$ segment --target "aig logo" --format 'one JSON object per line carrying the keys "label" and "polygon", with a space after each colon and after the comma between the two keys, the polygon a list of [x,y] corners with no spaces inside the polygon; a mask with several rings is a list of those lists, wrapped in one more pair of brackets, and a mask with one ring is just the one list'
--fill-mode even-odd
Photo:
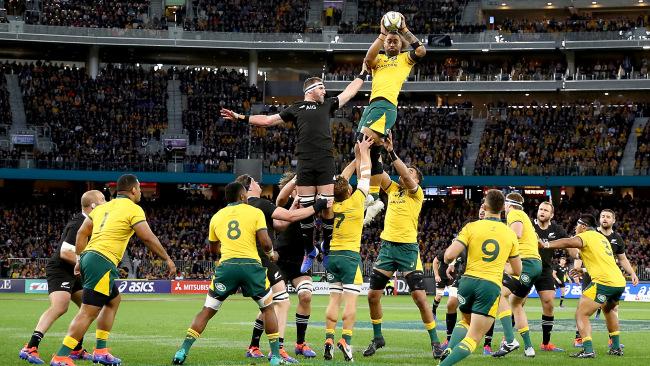
{"label": "aig logo", "polygon": [[0,290],[9,290],[13,287],[12,286],[11,280],[1,280],[0,283]]}

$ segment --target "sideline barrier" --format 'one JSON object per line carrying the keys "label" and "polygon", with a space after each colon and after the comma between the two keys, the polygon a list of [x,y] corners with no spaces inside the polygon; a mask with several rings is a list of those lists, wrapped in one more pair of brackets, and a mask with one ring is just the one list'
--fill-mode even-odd
{"label": "sideline barrier", "polygon": [[[126,280],[116,280],[116,284],[120,292],[126,294],[204,294],[208,291],[211,281],[207,280],[153,280],[130,279]],[[48,289],[46,279],[0,279],[0,293],[47,294]],[[631,301],[650,302],[650,282],[642,282],[635,286],[628,282],[622,298],[623,301]],[[565,298],[570,299],[580,298],[582,289],[580,284],[567,284],[568,290]],[[313,295],[328,295],[330,290],[327,282],[313,282]],[[394,283],[398,294],[403,295],[408,294],[409,289],[407,284],[402,278],[398,278]],[[428,294],[436,293],[433,278],[425,278],[425,286]],[[369,288],[369,282],[364,282],[362,286],[361,295],[367,295]],[[540,297],[534,287],[529,294],[530,299]],[[556,288],[556,298],[560,298],[560,290]],[[289,292],[295,292],[290,284],[288,288]],[[447,289],[443,295],[448,296]]]}

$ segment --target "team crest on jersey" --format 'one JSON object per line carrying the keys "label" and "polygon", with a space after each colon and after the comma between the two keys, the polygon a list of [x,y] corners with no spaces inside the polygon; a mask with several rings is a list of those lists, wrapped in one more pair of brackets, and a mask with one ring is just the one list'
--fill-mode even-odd
{"label": "team crest on jersey", "polygon": [[550,238],[548,239],[553,239],[555,238],[555,234],[556,233],[552,232],[550,233],[549,233],[548,237]]}
{"label": "team crest on jersey", "polygon": [[218,291],[222,292],[226,291],[226,287],[225,285],[221,283],[217,283],[215,286],[215,289]]}
{"label": "team crest on jersey", "polygon": [[462,295],[458,294],[458,301],[460,305],[465,305],[466,301],[466,300]]}
{"label": "team crest on jersey", "polygon": [[598,294],[597,296],[597,300],[601,302],[605,302],[606,298],[607,297],[603,294]]}
{"label": "team crest on jersey", "polygon": [[530,282],[530,277],[526,274],[522,274],[520,278],[522,283],[527,284],[531,283]]}
{"label": "team crest on jersey", "polygon": [[331,273],[327,273],[327,280],[330,281],[334,280],[334,275]]}

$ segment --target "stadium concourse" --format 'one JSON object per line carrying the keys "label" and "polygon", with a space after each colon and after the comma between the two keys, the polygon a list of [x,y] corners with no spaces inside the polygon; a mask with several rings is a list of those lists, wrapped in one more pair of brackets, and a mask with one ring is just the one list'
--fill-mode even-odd
{"label": "stadium concourse", "polygon": [[[647,0],[478,1],[474,0],[191,0],[70,0],[0,1],[0,351],[2,365],[44,364],[67,366],[93,361],[104,365],[217,365],[354,362],[369,365],[492,364],[494,355],[507,364],[641,365],[648,362],[643,340],[650,335],[650,179],[650,78],[648,72],[650,4]],[[84,277],[75,276],[76,263]]]}

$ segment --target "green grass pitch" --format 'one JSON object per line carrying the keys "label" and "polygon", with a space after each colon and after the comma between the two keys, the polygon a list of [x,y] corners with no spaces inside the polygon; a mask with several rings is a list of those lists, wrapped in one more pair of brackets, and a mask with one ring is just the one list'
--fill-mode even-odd
{"label": "green grass pitch", "polygon": [[[204,296],[172,295],[125,295],[108,343],[112,353],[123,359],[123,365],[168,365],[181,342],[192,319],[202,306]],[[602,319],[594,322],[594,343],[597,354],[596,360],[573,360],[568,357],[569,352],[573,352],[574,323],[573,318],[577,301],[567,301],[565,308],[557,308],[552,342],[568,352],[549,354],[539,352],[538,347],[541,342],[541,308],[538,299],[530,299],[527,308],[534,345],[538,351],[535,359],[525,359],[521,350],[502,359],[493,359],[476,353],[460,364],[467,365],[586,365],[647,365],[650,361],[647,344],[650,340],[650,303],[622,303],[620,313],[622,328],[621,340],[625,345],[625,356],[621,358],[606,355],[607,334]],[[419,318],[419,314],[409,296],[384,297],[384,335],[388,346],[371,358],[364,358],[361,353],[372,336],[366,299],[362,296],[359,300],[357,323],[353,338],[355,363],[362,365],[434,365],[438,363],[432,359],[428,337]],[[267,365],[265,361],[253,361],[244,357],[257,308],[252,301],[235,294],[226,302],[191,350],[186,365]],[[18,351],[28,340],[40,315],[48,305],[46,295],[0,294],[0,365],[27,365],[18,356]],[[312,314],[307,334],[307,340],[320,356],[315,359],[299,359],[303,365],[344,365],[342,356],[337,349],[334,361],[325,362],[322,358],[322,346],[324,338],[324,314],[328,296],[314,296]],[[48,365],[50,356],[58,349],[70,321],[77,309],[72,304],[69,312],[56,322],[42,341],[39,352]],[[292,306],[285,338],[288,349],[292,354],[295,337],[294,313],[297,297],[291,296]],[[444,299],[438,311],[438,335],[444,339]],[[94,324],[88,334],[85,347],[91,351],[94,345]],[[498,326],[493,344],[498,344],[501,334]],[[262,350],[268,352],[268,343],[263,335]],[[91,365],[86,361],[76,365]],[[341,330],[339,322],[337,338]]]}

